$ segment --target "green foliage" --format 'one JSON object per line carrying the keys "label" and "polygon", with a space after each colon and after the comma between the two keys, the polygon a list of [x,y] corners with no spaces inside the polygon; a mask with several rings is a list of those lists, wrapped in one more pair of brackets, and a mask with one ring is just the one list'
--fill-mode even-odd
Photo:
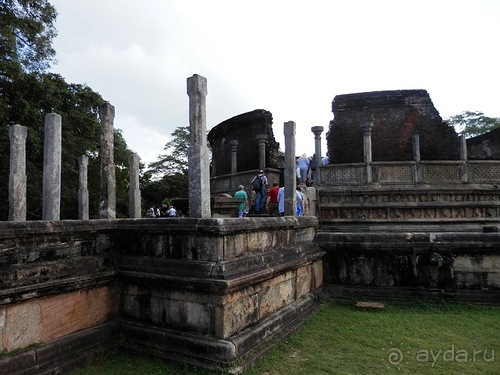
{"label": "green foliage", "polygon": [[143,175],[141,179],[141,190],[143,209],[154,205],[158,205],[162,203],[170,204],[171,198],[187,198],[189,185],[188,176],[189,129],[188,127],[177,127],[171,135],[173,139],[165,145],[164,149],[167,153],[159,155],[156,161],[149,164],[149,169]]}
{"label": "green foliage", "polygon": [[46,0],[1,0],[0,5],[0,45],[0,77],[13,79],[23,70],[27,72],[43,71],[49,67],[54,60],[55,52],[52,46],[52,40],[57,34],[54,24],[57,14],[55,8]]}
{"label": "green foliage", "polygon": [[495,129],[500,127],[500,118],[492,118],[486,116],[481,112],[464,111],[460,114],[456,115],[450,117],[445,120],[448,124],[454,126],[456,130],[467,137],[471,137],[479,135]]}
{"label": "green foliage", "polygon": [[168,175],[168,176],[178,174],[187,174],[188,168],[189,136],[189,127],[177,127],[171,135],[173,139],[164,146],[164,151],[169,151],[169,153],[159,155],[156,161],[149,164],[149,169],[153,177]]}

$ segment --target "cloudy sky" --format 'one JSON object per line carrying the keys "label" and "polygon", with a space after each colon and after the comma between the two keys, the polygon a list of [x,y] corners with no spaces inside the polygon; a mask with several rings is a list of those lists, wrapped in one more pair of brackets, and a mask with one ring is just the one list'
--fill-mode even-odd
{"label": "cloudy sky", "polygon": [[204,75],[208,83],[207,110],[207,130],[233,116],[257,109],[265,109],[273,114],[275,137],[284,149],[283,122],[294,121],[297,127],[297,154],[314,152],[314,136],[310,129],[314,126],[324,126],[323,151],[326,146],[325,135],[332,118],[331,103],[335,95],[369,91],[405,89],[426,89],[443,119],[466,110],[479,111],[490,117],[500,117],[500,1],[496,0],[404,0],[312,0],[308,1],[280,0],[239,1],[235,0],[49,0],[59,13],[56,24],[59,36],[54,41],[58,63],[51,69],[71,83],[85,83],[116,107],[115,128],[121,129],[129,147],[146,163],[156,160],[176,127],[189,125],[186,79],[194,74]]}

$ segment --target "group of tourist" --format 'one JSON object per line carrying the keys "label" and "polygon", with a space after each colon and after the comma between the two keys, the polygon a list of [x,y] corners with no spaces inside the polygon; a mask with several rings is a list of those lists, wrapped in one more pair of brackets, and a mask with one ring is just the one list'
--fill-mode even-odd
{"label": "group of tourist", "polygon": [[153,206],[146,210],[145,217],[150,218],[172,217],[177,217],[178,215],[176,208],[172,205],[168,206],[166,204],[162,204],[160,207],[154,206]]}
{"label": "group of tourist", "polygon": [[[285,211],[285,196],[284,194],[285,188],[279,186],[278,182],[273,182],[271,188],[267,191],[269,184],[268,180],[263,170],[260,170],[258,174],[251,180],[250,185],[251,188],[255,193],[254,213],[258,215],[265,211],[270,216],[283,216]],[[237,192],[233,196],[242,200],[238,207],[238,217],[246,217],[250,210],[249,197],[243,185],[239,185]],[[305,208],[307,200],[305,195],[300,186],[297,186],[296,193],[296,216],[303,216],[305,212]]]}
{"label": "group of tourist", "polygon": [[[296,164],[297,184],[304,184],[307,186],[312,186],[314,181],[316,170],[316,159],[314,153],[310,158],[305,153],[300,156],[296,158]],[[329,164],[329,156],[327,152],[327,155],[321,158],[321,165],[325,165]]]}

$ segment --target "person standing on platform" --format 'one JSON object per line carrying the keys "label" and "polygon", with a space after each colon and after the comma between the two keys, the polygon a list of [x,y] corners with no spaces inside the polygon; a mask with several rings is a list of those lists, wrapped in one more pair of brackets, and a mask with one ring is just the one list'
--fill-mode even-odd
{"label": "person standing on platform", "polygon": [[266,209],[267,209],[270,216],[277,216],[279,215],[278,206],[278,200],[279,184],[276,182],[274,182],[272,187],[269,190],[266,201]]}
{"label": "person standing on platform", "polygon": [[266,196],[267,198],[266,189],[268,185],[268,181],[266,176],[264,175],[264,171],[260,170],[258,175],[255,176],[250,183],[251,187],[255,192],[255,207],[254,205],[255,214],[260,214],[260,212],[265,206]]}

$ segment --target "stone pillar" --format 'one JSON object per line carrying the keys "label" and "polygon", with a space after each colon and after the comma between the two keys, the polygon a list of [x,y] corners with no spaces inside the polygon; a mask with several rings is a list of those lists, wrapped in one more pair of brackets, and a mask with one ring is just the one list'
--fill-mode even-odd
{"label": "stone pillar", "polygon": [[141,194],[139,180],[139,168],[140,158],[137,154],[133,153],[129,158],[129,218],[141,218]]}
{"label": "stone pillar", "polygon": [[62,120],[60,115],[55,113],[50,113],[45,116],[44,135],[44,155],[43,178],[43,192],[42,215],[42,220],[60,220],[60,204],[61,182],[61,154],[62,132]]}
{"label": "stone pillar", "polygon": [[296,168],[297,168],[295,160],[295,144],[296,124],[292,121],[284,122],[285,150],[284,177],[284,185],[285,189],[284,193],[285,199],[285,216],[296,216]]}
{"label": "stone pillar", "polygon": [[465,135],[461,134],[460,136],[459,134],[460,150],[460,159],[462,162],[460,172],[461,181],[465,183],[468,182],[468,178],[467,151],[466,139]]}
{"label": "stone pillar", "polygon": [[373,121],[367,121],[360,126],[363,132],[363,143],[364,161],[366,168],[366,183],[372,183],[372,171],[371,166],[372,158],[371,135],[371,130],[373,126]]}
{"label": "stone pillar", "polygon": [[419,166],[420,160],[420,151],[419,134],[414,134],[412,138],[413,148],[413,157],[416,164],[413,168],[413,178],[415,183],[419,183],[420,181],[420,164]]}
{"label": "stone pillar", "polygon": [[266,161],[265,157],[266,145],[267,135],[265,134],[258,134],[256,137],[258,142],[259,156],[259,169],[264,169],[266,166]]}
{"label": "stone pillar", "polygon": [[467,161],[467,150],[466,139],[465,135],[461,134],[460,136],[459,134],[460,150],[460,160],[465,161]]}
{"label": "stone pillar", "polygon": [[116,183],[114,157],[114,130],[113,125],[115,114],[115,107],[108,103],[105,103],[99,107],[99,115],[101,127],[100,150],[100,196],[99,215],[101,219],[112,219],[116,218]]}
{"label": "stone pillar", "polygon": [[413,148],[413,153],[414,161],[418,163],[420,162],[420,151],[419,134],[414,134],[412,138]]}
{"label": "stone pillar", "polygon": [[229,142],[231,154],[231,174],[233,174],[237,173],[237,152],[239,143],[238,140],[230,140]]}
{"label": "stone pillar", "polygon": [[26,147],[27,127],[17,124],[9,126],[10,148],[10,161],[9,184],[9,211],[8,220],[17,222],[26,221],[26,211],[27,207],[26,194],[27,187],[26,166]]}
{"label": "stone pillar", "polygon": [[206,106],[207,84],[207,79],[196,74],[187,79],[187,93],[189,97],[189,113],[190,135],[190,142],[188,154],[189,178],[189,216],[197,218],[211,218],[210,199],[209,158],[208,153],[206,129]]}
{"label": "stone pillar", "polygon": [[78,158],[79,170],[79,180],[78,203],[78,218],[81,220],[89,220],[89,202],[88,179],[88,156],[83,155]]}
{"label": "stone pillar", "polygon": [[317,185],[321,183],[321,173],[320,169],[321,165],[321,135],[324,130],[324,127],[320,126],[313,126],[315,127],[311,127],[311,131],[314,133],[315,139],[315,162],[316,166],[314,180],[314,185]]}

